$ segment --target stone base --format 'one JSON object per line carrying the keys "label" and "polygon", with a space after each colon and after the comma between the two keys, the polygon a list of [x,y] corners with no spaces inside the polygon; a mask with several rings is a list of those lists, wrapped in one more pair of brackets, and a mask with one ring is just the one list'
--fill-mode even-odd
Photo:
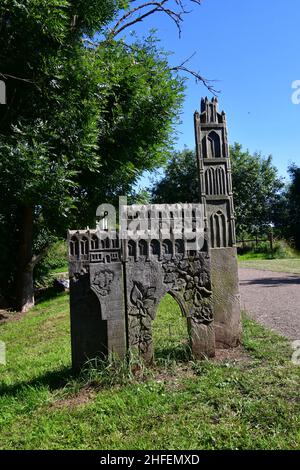
{"label": "stone base", "polygon": [[90,360],[95,358],[106,359],[111,356],[121,359],[125,357],[127,349],[125,330],[126,332],[125,322],[123,296],[123,288],[122,267],[120,263],[116,263],[108,268],[101,264],[93,264],[90,268],[90,272],[74,275],[71,269],[70,284],[71,335],[72,359],[72,367],[74,371],[78,371]]}
{"label": "stone base", "polygon": [[239,290],[238,271],[237,257],[236,248],[215,248],[210,250],[211,258],[212,280],[214,320],[216,348],[228,348],[237,346],[240,343],[242,331],[241,322],[241,314]]}
{"label": "stone base", "polygon": [[192,318],[188,318],[188,325],[191,347],[192,353],[194,358],[199,360],[215,356],[215,338],[214,323],[207,325],[196,323]]}

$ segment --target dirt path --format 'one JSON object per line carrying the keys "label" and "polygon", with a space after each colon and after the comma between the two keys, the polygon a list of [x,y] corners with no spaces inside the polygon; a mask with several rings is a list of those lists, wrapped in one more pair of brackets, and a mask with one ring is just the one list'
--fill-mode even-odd
{"label": "dirt path", "polygon": [[293,340],[300,340],[300,275],[258,270],[250,268],[239,268],[240,287],[241,301],[242,309],[247,310],[251,316],[262,324],[273,329],[289,338]]}

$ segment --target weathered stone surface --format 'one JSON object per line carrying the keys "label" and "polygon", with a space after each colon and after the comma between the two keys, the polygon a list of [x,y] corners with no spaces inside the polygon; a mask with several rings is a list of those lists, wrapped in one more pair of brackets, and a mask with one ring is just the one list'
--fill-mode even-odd
{"label": "weathered stone surface", "polygon": [[[152,324],[160,301],[167,292],[176,300],[186,318],[192,352],[195,358],[214,357],[216,346],[229,347],[237,345],[241,335],[234,215],[229,154],[225,113],[218,112],[216,99],[201,101],[201,113],[195,113],[195,127],[199,172],[200,204],[190,204],[186,214],[179,204],[171,205],[168,217],[163,213],[163,205],[121,206],[121,231],[109,236],[107,230],[69,231],[69,259],[72,355],[73,369],[78,369],[89,359],[99,356],[106,357],[111,353],[123,358],[128,349],[136,349],[146,362],[151,362],[153,358]],[[182,224],[191,228],[191,238],[196,237],[198,243],[193,245],[178,227]],[[129,226],[139,233],[139,237],[122,236]],[[166,236],[166,227],[170,230]]]}
{"label": "weathered stone surface", "polygon": [[241,336],[240,307],[238,288],[238,269],[237,262],[234,212],[230,158],[227,134],[226,115],[218,112],[218,102],[215,97],[211,102],[207,98],[201,100],[201,113],[196,112],[194,117],[198,166],[199,168],[200,199],[204,207],[207,235],[211,260],[212,276],[213,306],[215,322],[216,347],[230,347],[238,344]]}
{"label": "weathered stone surface", "polygon": [[147,361],[151,361],[153,357],[152,328],[152,322],[155,318],[158,304],[167,292],[176,300],[188,322],[191,341],[191,348],[195,357],[211,356],[215,355],[215,343],[213,329],[213,312],[211,299],[212,297],[210,277],[210,261],[207,254],[199,252],[196,256],[185,258],[178,255],[169,259],[143,261],[141,260],[127,265],[128,279],[127,289],[128,309],[129,341],[129,347],[137,348],[139,352]]}
{"label": "weathered stone surface", "polygon": [[236,346],[240,343],[241,335],[240,306],[240,299],[238,285],[237,257],[235,248],[217,248],[211,250],[212,276],[213,305],[215,324],[214,322],[215,330],[216,346],[222,348],[227,348]]}
{"label": "weathered stone surface", "polygon": [[[100,249],[100,241],[93,231],[69,232],[69,245],[70,249],[69,260],[70,292],[72,363],[74,369],[80,369],[87,360],[97,357],[105,358],[109,354],[114,354],[121,358],[126,354],[126,349],[123,280],[123,268],[120,259],[120,247],[118,250],[109,248],[104,251]],[[100,256],[103,261],[99,262]],[[117,256],[113,256],[117,251]]]}
{"label": "weathered stone surface", "polygon": [[185,240],[181,243],[173,237],[167,244],[166,239],[136,241],[124,240],[112,251],[112,240],[99,238],[96,230],[69,232],[70,260],[70,288],[72,351],[73,368],[79,369],[86,360],[100,355],[105,357],[112,353],[122,358],[128,349],[136,349],[146,362],[151,362],[153,358],[152,325],[160,301],[167,292],[177,301],[188,324],[193,354],[197,358],[213,356],[215,351],[211,281],[210,276],[210,259],[207,252],[188,252]]}

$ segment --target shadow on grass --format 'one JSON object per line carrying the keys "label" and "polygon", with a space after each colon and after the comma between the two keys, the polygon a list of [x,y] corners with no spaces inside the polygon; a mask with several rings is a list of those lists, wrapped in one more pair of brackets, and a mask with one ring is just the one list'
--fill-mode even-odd
{"label": "shadow on grass", "polygon": [[29,381],[18,382],[18,383],[11,385],[4,385],[0,384],[0,396],[6,395],[10,395],[14,396],[28,387],[33,388],[44,387],[48,387],[50,391],[53,391],[64,387],[71,379],[75,377],[73,370],[69,367],[65,367],[58,370],[48,372]]}
{"label": "shadow on grass", "polygon": [[188,362],[192,359],[191,349],[189,344],[182,344],[168,347],[166,346],[162,346],[155,348],[154,353],[155,362],[159,363],[162,362],[170,362],[168,361],[176,362]]}
{"label": "shadow on grass", "polygon": [[35,303],[38,304],[42,302],[52,300],[60,296],[64,293],[66,293],[66,291],[58,289],[57,287],[52,286],[47,288],[38,290],[35,294]]}

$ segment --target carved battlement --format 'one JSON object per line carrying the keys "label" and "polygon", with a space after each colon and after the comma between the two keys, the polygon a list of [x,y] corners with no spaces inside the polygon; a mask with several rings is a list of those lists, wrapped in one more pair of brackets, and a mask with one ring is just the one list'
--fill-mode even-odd
{"label": "carved battlement", "polygon": [[[74,271],[80,262],[87,266],[90,263],[102,263],[107,264],[119,262],[142,260],[146,261],[161,260],[165,257],[172,259],[180,257],[185,258],[195,254],[195,246],[196,238],[203,234],[201,241],[203,245],[202,249],[205,250],[203,208],[198,204],[172,205],[137,205],[121,207],[121,216],[122,234],[118,230],[112,233],[107,230],[69,230],[68,234],[69,254],[69,262],[75,264],[72,269]],[[120,234],[127,238],[120,239]],[[186,232],[188,229],[188,237]]]}
{"label": "carved battlement", "polygon": [[111,232],[111,221],[115,221],[115,214],[109,214],[109,205],[102,205],[96,215],[100,218],[101,229],[73,230],[68,231],[71,318],[72,356],[73,367],[78,370],[87,359],[99,356],[107,357],[111,352],[123,358],[128,349],[135,348],[147,362],[153,359],[152,325],[160,301],[167,292],[176,300],[187,322],[191,348],[195,358],[214,356],[216,344],[228,347],[238,343],[240,332],[240,315],[238,301],[237,264],[236,260],[234,218],[230,164],[225,113],[219,113],[217,98],[201,100],[201,112],[196,112],[194,117],[199,175],[199,204],[147,205],[120,205],[120,228]]}

